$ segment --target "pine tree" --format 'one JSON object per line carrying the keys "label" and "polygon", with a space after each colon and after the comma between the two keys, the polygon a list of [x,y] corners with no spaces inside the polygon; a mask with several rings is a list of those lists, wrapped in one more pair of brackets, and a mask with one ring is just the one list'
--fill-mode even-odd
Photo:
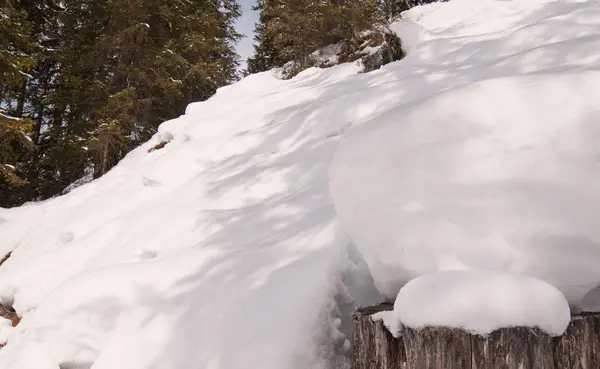
{"label": "pine tree", "polygon": [[29,161],[28,177],[31,184],[27,189],[27,197],[34,200],[48,198],[60,192],[65,187],[82,176],[87,166],[86,138],[93,129],[92,118],[96,110],[105,104],[107,99],[98,75],[107,72],[100,67],[102,62],[94,53],[94,46],[103,31],[103,25],[106,20],[103,1],[80,1],[68,0],[60,2],[63,8],[48,0],[40,2],[36,8],[44,12],[38,12],[42,17],[39,23],[38,65],[32,72],[32,79],[28,86],[29,93],[28,100],[32,109],[31,116],[35,123],[32,134],[32,139],[36,149]]}
{"label": "pine tree", "polygon": [[377,9],[373,0],[291,0],[284,2],[273,0],[260,0],[256,8],[260,13],[260,18],[256,26],[255,53],[248,61],[248,72],[252,73],[262,71],[294,61],[295,68],[290,71],[292,75],[311,64],[311,54],[319,48],[344,41],[352,42],[359,38],[361,32],[371,28],[380,22]]}
{"label": "pine tree", "polygon": [[256,23],[254,31],[254,55],[247,60],[247,73],[256,73],[268,70],[274,67],[283,65],[285,62],[276,49],[274,39],[275,33],[266,27],[273,27],[274,22],[277,18],[279,13],[282,9],[283,4],[281,0],[259,0],[252,10],[259,12],[259,21]]}
{"label": "pine tree", "polygon": [[377,7],[379,8],[382,14],[387,20],[391,20],[398,16],[401,12],[410,9],[410,3],[406,0],[376,0]]}
{"label": "pine tree", "polygon": [[306,65],[310,54],[322,45],[323,25],[326,10],[332,4],[328,1],[304,0],[289,0],[284,2],[277,0],[262,0],[257,4],[256,9],[260,11],[259,21],[256,26],[255,47],[255,53],[248,61],[248,71],[252,73],[267,70],[273,67],[278,67],[290,61],[295,61],[298,66]]}
{"label": "pine tree", "polygon": [[234,28],[234,22],[240,15],[240,6],[235,0],[9,0],[0,0],[0,94],[0,107],[3,111],[0,121],[0,162],[2,174],[0,188],[3,194],[10,190],[10,198],[0,207],[53,196],[93,168],[96,178],[111,169],[126,153],[151,136],[161,122],[180,115],[190,102],[208,99],[218,88],[237,80],[238,58],[233,46],[240,36]]}
{"label": "pine tree", "polygon": [[27,84],[31,77],[28,73],[36,61],[34,54],[34,43],[31,37],[32,25],[28,18],[26,10],[17,2],[4,0],[0,5],[0,194],[0,206],[8,206],[15,202],[19,203],[26,200],[23,194],[23,188],[29,184],[26,174],[26,163],[31,154],[34,147],[30,138],[32,123],[30,119],[24,118]]}
{"label": "pine tree", "polygon": [[90,150],[96,157],[94,162],[98,163],[95,168],[95,177],[99,176],[107,172],[111,167],[115,165],[122,156],[127,150],[127,142],[129,137],[126,136],[121,128],[118,120],[103,121],[92,133],[92,138],[90,141]]}
{"label": "pine tree", "polygon": [[34,62],[31,55],[32,43],[30,36],[31,25],[28,21],[26,12],[11,0],[3,0],[0,6],[0,86],[4,89],[0,93],[0,99],[6,91],[7,85],[12,85],[20,83],[27,76],[23,71],[29,69]]}
{"label": "pine tree", "polygon": [[28,156],[32,153],[33,145],[29,136],[32,123],[29,119],[23,119],[12,117],[0,110],[0,193],[4,195],[0,197],[0,207],[10,206],[12,203],[25,201],[22,191],[22,188],[28,184],[25,174],[26,169],[24,165]]}
{"label": "pine tree", "polygon": [[[33,122],[30,136],[33,144],[33,150],[27,161],[26,175],[29,183],[24,189],[26,200],[35,200],[43,197],[40,188],[46,184],[41,181],[42,162],[49,156],[45,150],[48,146],[48,141],[52,131],[46,129],[50,123],[51,119],[57,115],[56,108],[49,100],[57,86],[57,73],[62,66],[61,62],[57,57],[57,52],[60,48],[61,30],[59,15],[64,10],[57,0],[23,0],[19,2],[22,9],[26,12],[28,21],[32,24],[29,37],[33,43],[33,53],[36,63],[30,71],[22,90],[24,97],[26,109],[22,112],[22,117],[29,119]],[[60,166],[66,166],[69,160],[57,160]],[[58,168],[49,168],[53,175]],[[60,155],[70,155],[67,151]]]}
{"label": "pine tree", "polygon": [[[235,81],[238,59],[232,44],[240,37],[233,27],[235,20],[240,14],[239,4],[233,0],[209,1],[190,1],[178,0],[167,2],[155,0],[128,0],[125,8],[121,2],[109,2],[107,8],[108,22],[104,39],[99,43],[100,51],[106,53],[101,59],[107,60],[110,72],[106,82],[108,97],[106,108],[100,109],[95,121],[101,127],[109,126],[130,140],[126,145],[90,145],[91,149],[101,147],[101,154],[92,150],[97,176],[102,174],[131,148],[148,139],[162,122],[183,113],[186,106],[193,101],[204,100],[213,95],[217,88]],[[94,142],[98,139],[95,133],[90,137]],[[111,158],[109,166],[103,158]],[[107,149],[115,151],[106,154]]]}

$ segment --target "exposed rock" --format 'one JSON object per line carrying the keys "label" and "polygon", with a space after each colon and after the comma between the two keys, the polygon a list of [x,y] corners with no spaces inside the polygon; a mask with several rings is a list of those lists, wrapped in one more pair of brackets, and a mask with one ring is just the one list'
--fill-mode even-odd
{"label": "exposed rock", "polygon": [[[11,325],[14,327],[20,322],[20,318],[13,308],[11,307],[13,306],[7,306],[0,304],[0,317],[7,319],[11,321]],[[0,266],[9,259],[12,253],[13,252],[10,252],[4,256],[0,261]],[[0,347],[4,346],[4,344],[1,344]]]}
{"label": "exposed rock", "polygon": [[5,305],[0,304],[0,317],[2,317],[11,321],[12,326],[14,327],[20,322],[20,318],[12,307],[8,306],[3,306]]}
{"label": "exposed rock", "polygon": [[167,141],[161,141],[149,149],[148,150],[147,152],[150,153],[154,151],[160,150],[164,148],[169,142]]}
{"label": "exposed rock", "polygon": [[362,66],[361,72],[365,73],[379,69],[384,65],[402,59],[406,55],[403,49],[401,40],[394,32],[387,28],[379,27],[377,29],[365,31],[358,37],[325,47],[312,53],[302,62],[294,61],[286,63],[280,70],[280,77],[284,79],[292,78],[303,70],[312,67],[327,68],[338,64],[356,61]]}
{"label": "exposed rock", "polygon": [[395,34],[391,32],[387,32],[382,34],[384,40],[377,48],[377,50],[362,57],[360,60],[363,67],[362,72],[365,73],[376,70],[389,63],[400,60],[405,57],[406,54],[402,48],[402,44],[400,38]]}
{"label": "exposed rock", "polygon": [[12,252],[7,253],[1,260],[0,258],[0,266],[11,256]]}

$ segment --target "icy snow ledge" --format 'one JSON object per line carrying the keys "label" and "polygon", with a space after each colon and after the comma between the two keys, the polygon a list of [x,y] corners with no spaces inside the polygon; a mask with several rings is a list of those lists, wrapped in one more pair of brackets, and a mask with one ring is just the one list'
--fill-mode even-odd
{"label": "icy snow ledge", "polygon": [[394,336],[398,337],[401,325],[416,329],[428,326],[439,326],[463,329],[475,334],[486,335],[500,328],[523,326],[532,328],[537,327],[549,335],[558,336],[564,333],[570,323],[570,311],[567,301],[561,292],[550,284],[534,278],[512,274],[504,274],[481,271],[448,271],[424,275],[407,283],[399,292],[392,311],[378,313],[373,316],[374,320],[381,319]]}

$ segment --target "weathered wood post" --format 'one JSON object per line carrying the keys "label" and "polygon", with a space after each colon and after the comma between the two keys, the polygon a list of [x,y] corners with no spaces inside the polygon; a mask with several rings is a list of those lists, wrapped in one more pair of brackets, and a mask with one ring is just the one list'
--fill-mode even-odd
{"label": "weathered wood post", "polygon": [[354,332],[353,369],[600,369],[600,313],[575,315],[565,334],[559,337],[552,337],[537,329],[519,327],[499,329],[486,337],[477,336],[457,328],[433,327],[418,329],[403,328],[401,337],[395,339],[381,322],[370,319],[374,313],[394,309],[390,303],[383,304],[358,310],[353,316]]}

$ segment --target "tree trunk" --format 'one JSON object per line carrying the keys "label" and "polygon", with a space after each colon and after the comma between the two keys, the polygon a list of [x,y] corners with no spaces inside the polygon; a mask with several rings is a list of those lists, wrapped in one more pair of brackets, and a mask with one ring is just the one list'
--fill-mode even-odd
{"label": "tree trunk", "polygon": [[16,110],[14,116],[18,118],[22,118],[24,113],[24,108],[27,95],[27,79],[24,79],[21,84],[20,91],[18,97],[17,105]]}
{"label": "tree trunk", "polygon": [[353,369],[600,369],[600,313],[577,315],[572,317],[572,321],[564,335],[559,337],[552,337],[537,329],[523,327],[505,328],[495,331],[485,338],[456,328],[432,327],[417,329],[404,328],[401,337],[395,339],[380,321],[373,321],[371,317],[374,313],[394,309],[391,304],[387,303],[372,307],[360,309],[353,316],[354,334]]}
{"label": "tree trunk", "polygon": [[27,177],[29,184],[25,190],[25,195],[26,201],[31,201],[35,199],[36,195],[39,195],[39,185],[38,180],[41,154],[40,156],[40,146],[41,132],[44,120],[45,105],[44,98],[48,92],[50,76],[43,79],[42,88],[42,92],[37,103],[36,115],[34,121],[33,130],[31,136],[34,147],[32,153],[31,157],[28,163]]}

